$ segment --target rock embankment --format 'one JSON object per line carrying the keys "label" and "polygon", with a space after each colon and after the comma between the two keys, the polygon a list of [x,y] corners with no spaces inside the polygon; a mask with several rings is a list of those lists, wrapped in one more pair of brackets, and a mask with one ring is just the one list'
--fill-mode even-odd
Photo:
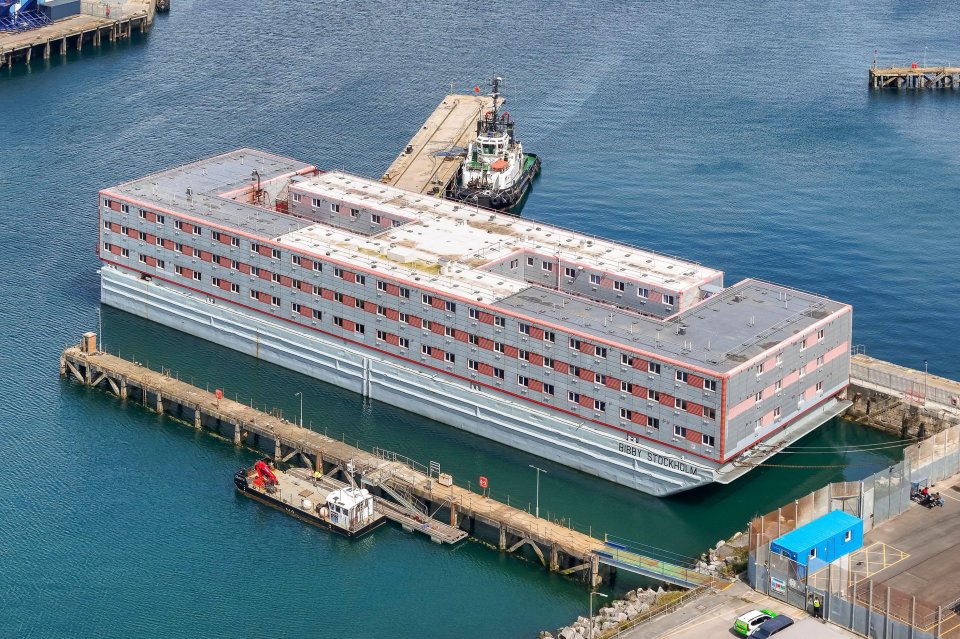
{"label": "rock embankment", "polygon": [[[627,622],[637,619],[648,614],[657,608],[664,599],[674,600],[678,593],[674,591],[665,591],[662,587],[655,589],[638,589],[627,593],[623,599],[616,600],[598,610],[596,615],[593,619],[593,637],[597,638],[610,631],[616,629]],[[591,619],[581,616],[571,625],[561,628],[555,633],[541,632],[539,636],[543,639],[589,639],[591,635]]]}
{"label": "rock embankment", "polygon": [[[677,601],[685,591],[665,590],[661,587],[656,589],[638,589],[627,593],[623,599],[613,601],[598,610],[598,614],[592,619],[580,617],[571,625],[561,628],[554,633],[540,632],[540,639],[597,639],[615,634],[615,630],[636,625]],[[748,536],[738,531],[728,540],[721,540],[701,556],[697,563],[697,569],[722,578],[734,576],[745,569],[749,542]]]}

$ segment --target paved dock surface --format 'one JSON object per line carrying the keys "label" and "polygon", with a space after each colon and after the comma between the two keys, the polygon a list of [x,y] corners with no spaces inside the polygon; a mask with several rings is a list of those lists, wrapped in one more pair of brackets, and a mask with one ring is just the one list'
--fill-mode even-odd
{"label": "paved dock surface", "polygon": [[[960,529],[960,475],[932,487],[944,497],[945,506],[931,509],[914,504],[904,513],[882,524],[865,535],[864,547],[883,543],[888,549],[887,554],[900,553],[890,565],[870,575],[874,583],[874,601],[882,601],[883,586],[888,586],[908,596],[915,596],[919,602],[918,610],[934,609],[938,606],[948,606],[960,600]],[[960,639],[960,616],[949,610],[943,610],[942,638]],[[909,600],[891,602],[895,613],[909,620]]]}
{"label": "paved dock surface", "polygon": [[484,112],[492,108],[492,99],[488,96],[450,94],[444,99],[384,174],[381,181],[412,192],[442,195],[447,185],[454,179],[464,157],[444,157],[435,155],[456,147],[465,148],[476,137],[476,124]]}
{"label": "paved dock surface", "polygon": [[735,633],[732,628],[736,617],[752,610],[766,608],[786,614],[796,621],[794,626],[776,635],[778,639],[852,639],[860,636],[842,628],[810,618],[808,614],[789,607],[781,602],[757,592],[741,581],[737,581],[726,589],[709,592],[668,614],[655,618],[619,635],[619,639],[728,639],[742,636]]}

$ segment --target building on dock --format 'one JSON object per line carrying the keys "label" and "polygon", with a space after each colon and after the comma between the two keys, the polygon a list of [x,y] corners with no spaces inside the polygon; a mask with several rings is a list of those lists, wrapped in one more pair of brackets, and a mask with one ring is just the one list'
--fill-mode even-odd
{"label": "building on dock", "polygon": [[851,307],[822,296],[752,279],[724,288],[723,273],[695,263],[530,220],[485,211],[340,172],[321,173],[312,165],[244,148],[100,191],[99,216],[102,302],[118,308],[595,475],[654,495],[667,495],[714,482],[731,482],[768,456],[841,412],[849,404],[836,399],[849,383]]}
{"label": "building on dock", "polygon": [[869,79],[870,87],[874,89],[893,88],[916,89],[960,89],[960,67],[929,67],[913,64],[908,67],[897,67],[879,68],[874,66],[869,69]]}

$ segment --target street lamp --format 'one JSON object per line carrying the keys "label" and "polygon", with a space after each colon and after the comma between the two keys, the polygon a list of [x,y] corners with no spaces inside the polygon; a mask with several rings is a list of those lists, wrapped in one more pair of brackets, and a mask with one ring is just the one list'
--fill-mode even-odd
{"label": "street lamp", "polygon": [[295,397],[300,397],[299,425],[302,429],[303,425],[303,397],[302,392],[295,393]]}
{"label": "street lamp", "polygon": [[547,473],[547,471],[537,467],[533,465],[528,465],[532,468],[536,470],[536,499],[535,516],[539,519],[539,481],[540,473]]}
{"label": "street lamp", "polygon": [[589,614],[590,630],[589,639],[593,639],[594,635],[593,601],[593,596],[596,595],[606,598],[609,596],[600,592],[595,591],[591,591],[589,597],[590,602],[589,607]]}

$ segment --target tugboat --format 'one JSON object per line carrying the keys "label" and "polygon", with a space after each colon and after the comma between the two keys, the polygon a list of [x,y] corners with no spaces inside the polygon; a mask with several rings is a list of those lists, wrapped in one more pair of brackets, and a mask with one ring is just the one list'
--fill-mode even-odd
{"label": "tugboat", "polygon": [[534,178],[540,172],[541,160],[534,154],[524,154],[522,145],[515,137],[515,124],[508,111],[499,111],[503,103],[500,88],[502,78],[496,76],[492,82],[493,108],[486,112],[477,123],[477,137],[469,146],[457,179],[448,196],[452,199],[486,208],[518,213]]}

